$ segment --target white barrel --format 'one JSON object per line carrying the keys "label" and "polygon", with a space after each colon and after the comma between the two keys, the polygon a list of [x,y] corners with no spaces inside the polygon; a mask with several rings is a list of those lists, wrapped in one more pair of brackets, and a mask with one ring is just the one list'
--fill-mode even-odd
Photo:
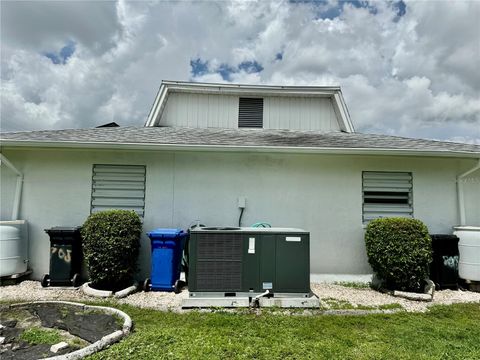
{"label": "white barrel", "polygon": [[460,226],[455,228],[454,234],[459,238],[458,248],[459,246],[459,277],[466,280],[476,281],[480,281],[480,227],[468,226]]}
{"label": "white barrel", "polygon": [[1,277],[14,275],[25,272],[28,264],[27,257],[27,240],[26,221],[22,220],[16,221],[0,221],[0,275]]}

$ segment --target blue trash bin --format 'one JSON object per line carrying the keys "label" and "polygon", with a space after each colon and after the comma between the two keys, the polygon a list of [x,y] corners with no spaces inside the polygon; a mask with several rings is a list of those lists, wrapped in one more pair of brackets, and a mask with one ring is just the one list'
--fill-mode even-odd
{"label": "blue trash bin", "polygon": [[151,279],[147,279],[144,285],[144,290],[165,291],[174,291],[176,282],[180,277],[182,255],[187,233],[180,229],[159,228],[147,233],[151,241]]}

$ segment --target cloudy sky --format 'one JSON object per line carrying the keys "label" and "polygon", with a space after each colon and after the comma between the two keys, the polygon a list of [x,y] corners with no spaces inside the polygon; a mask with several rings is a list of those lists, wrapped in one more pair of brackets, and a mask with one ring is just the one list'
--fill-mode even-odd
{"label": "cloudy sky", "polygon": [[480,1],[474,1],[400,1],[378,2],[356,1],[262,1],[243,2],[145,2],[107,1],[81,2],[65,1],[51,2],[1,1],[1,131],[91,127],[112,121],[125,125],[143,125],[162,79],[280,85],[341,85],[356,131],[480,143]]}

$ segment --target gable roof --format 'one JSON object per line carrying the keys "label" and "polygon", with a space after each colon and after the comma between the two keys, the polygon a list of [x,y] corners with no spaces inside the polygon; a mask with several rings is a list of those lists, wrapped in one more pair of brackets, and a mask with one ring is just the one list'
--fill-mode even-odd
{"label": "gable roof", "polygon": [[347,108],[340,87],[330,86],[286,86],[252,85],[228,84],[169,81],[163,80],[145,123],[145,127],[159,126],[160,119],[168,98],[170,92],[180,92],[210,94],[241,95],[242,96],[295,96],[314,97],[331,98],[334,110],[339,120],[340,129],[348,133],[355,131]]}
{"label": "gable roof", "polygon": [[333,132],[325,133],[314,131],[250,129],[188,128],[164,127],[116,127],[110,128],[77,129],[0,133],[0,145],[4,147],[47,147],[127,149],[156,150],[161,149],[184,150],[250,151],[306,153],[360,154],[393,155],[433,156],[480,158],[480,145],[476,145],[370,134]]}

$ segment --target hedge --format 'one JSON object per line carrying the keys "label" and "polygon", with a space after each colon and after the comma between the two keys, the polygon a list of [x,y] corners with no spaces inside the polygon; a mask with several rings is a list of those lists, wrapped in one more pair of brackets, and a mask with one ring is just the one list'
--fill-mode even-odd
{"label": "hedge", "polygon": [[408,291],[423,291],[424,280],[429,277],[429,265],[432,260],[432,250],[431,239],[429,235],[428,230],[424,223],[419,220],[408,218],[380,218],[372,221],[368,224],[365,235],[365,240],[368,258],[370,264],[375,272],[384,282],[384,286],[390,289],[394,289]]}
{"label": "hedge", "polygon": [[118,290],[130,285],[137,268],[137,260],[139,252],[142,226],[140,218],[134,211],[118,210],[109,210],[91,214],[87,219],[83,225],[81,232],[83,239],[83,250],[92,286],[99,289]]}

